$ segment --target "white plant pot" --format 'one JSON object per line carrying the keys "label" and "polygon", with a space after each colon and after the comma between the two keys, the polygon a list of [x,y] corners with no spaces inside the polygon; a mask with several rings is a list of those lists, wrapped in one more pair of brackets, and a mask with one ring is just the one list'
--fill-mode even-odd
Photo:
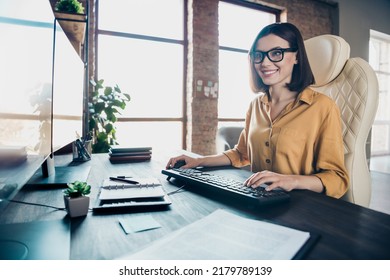
{"label": "white plant pot", "polygon": [[71,198],[67,196],[64,196],[64,201],[66,210],[69,216],[73,218],[74,217],[86,216],[88,214],[88,210],[90,201],[90,198],[87,196],[83,196],[75,198]]}

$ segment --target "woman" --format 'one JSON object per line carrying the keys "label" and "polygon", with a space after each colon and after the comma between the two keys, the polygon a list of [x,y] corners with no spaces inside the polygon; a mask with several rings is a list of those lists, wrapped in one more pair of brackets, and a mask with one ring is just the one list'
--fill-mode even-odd
{"label": "woman", "polygon": [[183,155],[171,158],[167,164],[167,168],[171,168],[179,161],[185,161],[183,168],[193,168],[199,166],[213,166],[232,165],[236,167],[241,167],[249,164],[254,174],[245,181],[246,185],[255,188],[266,182],[268,190],[279,188],[289,191],[296,189],[305,189],[339,198],[347,191],[349,180],[344,164],[344,155],[340,113],[336,104],[328,97],[309,88],[315,81],[307,57],[302,37],[298,29],[290,23],[276,23],[265,27],[257,36],[250,50],[249,56],[250,72],[250,84],[253,92],[263,92],[252,101],[246,115],[245,127],[240,136],[238,143],[233,149],[226,151],[222,154],[194,158]]}

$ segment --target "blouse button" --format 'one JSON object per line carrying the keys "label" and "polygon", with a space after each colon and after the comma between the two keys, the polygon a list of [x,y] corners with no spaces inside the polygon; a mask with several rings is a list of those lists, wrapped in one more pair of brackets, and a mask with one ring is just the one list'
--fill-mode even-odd
{"label": "blouse button", "polygon": [[271,163],[271,160],[270,159],[266,159],[266,163],[269,163],[267,164]]}
{"label": "blouse button", "polygon": [[268,148],[269,146],[269,142],[267,142],[269,141],[265,142],[265,144]]}

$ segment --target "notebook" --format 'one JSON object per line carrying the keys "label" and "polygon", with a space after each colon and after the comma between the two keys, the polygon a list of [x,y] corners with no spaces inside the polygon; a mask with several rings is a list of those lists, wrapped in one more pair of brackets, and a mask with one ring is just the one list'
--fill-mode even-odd
{"label": "notebook", "polygon": [[108,179],[104,179],[101,189],[99,197],[100,200],[116,200],[123,199],[157,197],[162,197],[166,194],[161,184],[158,179],[154,178],[133,178],[131,179],[140,183],[138,184],[132,184],[119,182]]}
{"label": "notebook", "polygon": [[111,163],[128,163],[133,162],[146,161],[151,159],[151,154],[144,154],[142,155],[128,155],[114,156],[110,155],[109,159]]}
{"label": "notebook", "polygon": [[115,145],[113,145],[109,150],[109,159],[111,163],[121,163],[134,162],[150,160],[151,158],[152,152],[152,148],[150,147],[130,147]]}
{"label": "notebook", "polygon": [[113,154],[120,153],[125,153],[129,154],[139,152],[151,152],[152,148],[153,147],[129,147],[117,145],[112,145],[109,150],[109,152]]}
{"label": "notebook", "polygon": [[131,178],[132,181],[139,182],[137,184],[115,181],[110,179],[105,179],[102,183],[98,196],[97,203],[93,209],[96,212],[108,210],[122,210],[141,206],[146,207],[158,207],[170,205],[171,202],[160,181],[156,178],[151,177],[149,178]]}

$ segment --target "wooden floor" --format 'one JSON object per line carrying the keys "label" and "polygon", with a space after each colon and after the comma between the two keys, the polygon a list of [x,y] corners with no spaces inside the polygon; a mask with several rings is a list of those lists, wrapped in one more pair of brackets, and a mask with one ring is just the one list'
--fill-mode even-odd
{"label": "wooden floor", "polygon": [[372,184],[372,191],[371,202],[369,208],[385,213],[390,214],[390,156],[381,156],[379,157],[372,157],[371,160],[370,165]]}

